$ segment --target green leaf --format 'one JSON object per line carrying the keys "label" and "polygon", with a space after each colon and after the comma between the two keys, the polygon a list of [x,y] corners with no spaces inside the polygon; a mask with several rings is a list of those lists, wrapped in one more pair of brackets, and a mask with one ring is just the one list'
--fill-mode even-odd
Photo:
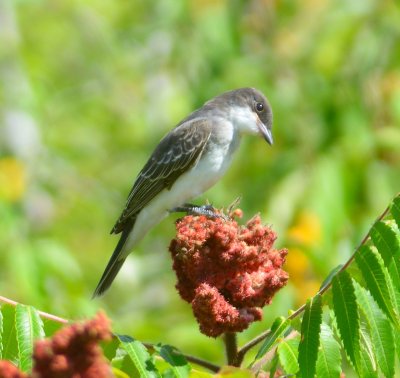
{"label": "green leaf", "polygon": [[110,361],[115,357],[119,346],[120,346],[120,341],[117,337],[113,337],[111,341],[103,342],[99,343],[102,348],[104,356]]}
{"label": "green leaf", "polygon": [[361,372],[359,375],[364,378],[377,378],[378,376],[377,366],[372,346],[372,342],[368,333],[365,327],[365,323],[361,323],[360,330],[361,347],[360,352],[360,368]]}
{"label": "green leaf", "polygon": [[115,378],[130,378],[130,376],[121,370],[117,368],[113,367],[112,368],[112,373]]}
{"label": "green leaf", "polygon": [[153,362],[149,353],[144,345],[138,341],[131,338],[132,337],[121,335],[117,335],[121,342],[121,346],[127,353],[127,354],[137,370],[141,378],[142,377],[151,378],[156,377],[160,377],[160,374],[156,368]]}
{"label": "green leaf", "polygon": [[11,305],[7,304],[3,304],[1,307],[3,328],[2,333],[1,339],[2,349],[2,359],[11,361],[15,364],[18,364],[18,351],[15,330],[15,307]]}
{"label": "green leaf", "polygon": [[3,336],[3,316],[1,310],[1,306],[0,309],[0,360],[3,359]]}
{"label": "green leaf", "polygon": [[306,377],[304,378],[314,377],[319,346],[320,340],[319,341],[322,318],[322,302],[321,295],[316,295],[316,296],[308,300],[306,306],[304,315],[302,320],[301,339],[299,346],[299,356],[298,356],[300,372],[299,376]]}
{"label": "green leaf", "polygon": [[371,247],[364,245],[357,251],[355,258],[356,262],[359,267],[368,289],[376,302],[386,315],[399,327],[399,321],[398,316],[395,310],[396,304],[396,299],[390,289],[392,284],[389,277],[388,278],[386,269],[382,264],[378,253],[374,251]]}
{"label": "green leaf", "polygon": [[119,368],[122,372],[126,373],[129,377],[139,377],[140,375],[132,360],[128,354],[126,354],[119,362],[121,363],[115,363],[119,360],[114,358],[112,365],[113,366]]}
{"label": "green leaf", "polygon": [[361,309],[365,316],[373,342],[372,346],[379,366],[385,377],[394,377],[395,352],[395,344],[391,324],[377,305],[368,291],[357,283],[354,283],[357,300]]}
{"label": "green leaf", "polygon": [[215,374],[213,374],[206,372],[194,369],[193,368],[190,374],[190,378],[215,378]]}
{"label": "green leaf", "polygon": [[280,363],[286,373],[286,374],[290,374],[294,375],[298,372],[299,368],[298,361],[298,355],[299,337],[293,339],[285,340],[279,343],[277,350],[279,358]]}
{"label": "green leaf", "polygon": [[390,210],[392,215],[396,222],[399,229],[400,229],[400,195],[398,195],[393,201],[391,205],[391,209]]}
{"label": "green leaf", "polygon": [[360,349],[360,323],[355,294],[352,279],[347,271],[343,271],[333,278],[332,283],[332,294],[334,312],[338,329],[347,355],[358,372],[358,368]]}
{"label": "green leaf", "polygon": [[277,318],[276,318],[271,327],[270,333],[268,335],[264,341],[263,345],[260,348],[254,360],[251,365],[253,365],[256,360],[264,356],[270,349],[273,345],[277,339],[279,337],[285,332],[288,327],[290,323],[290,321],[289,320],[283,317],[279,317]]}
{"label": "green leaf", "polygon": [[330,327],[326,324],[322,322],[321,326],[320,343],[320,347],[318,352],[318,356],[316,368],[316,377],[327,378],[335,378],[340,377],[341,369],[341,360],[340,347],[339,343],[335,339],[333,333]]}
{"label": "green leaf", "polygon": [[374,225],[370,232],[371,237],[374,243],[383,259],[384,263],[388,270],[397,288],[400,288],[400,242],[398,238],[397,234],[394,229],[382,221],[377,221]]}
{"label": "green leaf", "polygon": [[169,345],[163,345],[160,347],[155,345],[155,349],[164,360],[170,365],[172,370],[173,376],[179,378],[183,378],[188,377],[190,372],[191,368],[186,359],[181,353],[180,351],[173,347]]}
{"label": "green leaf", "polygon": [[388,267],[390,262],[393,260],[393,256],[397,253],[399,253],[400,248],[400,244],[397,238],[396,232],[388,225],[382,221],[377,221],[373,226],[370,232],[371,239],[379,251],[381,255],[386,266]]}
{"label": "green leaf", "polygon": [[225,366],[220,369],[220,371],[213,377],[218,378],[254,378],[254,373],[253,375],[252,371],[241,368],[230,366]]}
{"label": "green leaf", "polygon": [[324,288],[330,284],[334,276],[342,269],[343,265],[344,264],[341,264],[332,269],[328,276],[325,279],[321,285],[319,291],[323,290]]}
{"label": "green leaf", "polygon": [[397,354],[397,358],[400,362],[400,337],[395,337],[395,341],[396,349],[395,347]]}
{"label": "green leaf", "polygon": [[269,371],[270,373],[269,378],[274,378],[278,367],[279,359],[278,355],[276,352],[271,362],[269,367]]}
{"label": "green leaf", "polygon": [[43,323],[36,309],[30,306],[26,306],[21,304],[17,304],[15,311],[16,337],[17,339],[19,355],[19,366],[22,371],[29,371],[32,367],[32,357],[34,341],[37,339],[44,337]]}

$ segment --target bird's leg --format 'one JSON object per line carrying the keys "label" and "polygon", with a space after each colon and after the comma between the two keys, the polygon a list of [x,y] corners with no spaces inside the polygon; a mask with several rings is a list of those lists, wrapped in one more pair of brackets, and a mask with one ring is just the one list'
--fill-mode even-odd
{"label": "bird's leg", "polygon": [[170,210],[170,212],[185,212],[189,215],[203,215],[209,218],[221,218],[225,219],[226,217],[224,214],[217,212],[215,208],[211,205],[209,204],[200,206],[192,204],[188,204],[186,203],[181,206],[176,207]]}

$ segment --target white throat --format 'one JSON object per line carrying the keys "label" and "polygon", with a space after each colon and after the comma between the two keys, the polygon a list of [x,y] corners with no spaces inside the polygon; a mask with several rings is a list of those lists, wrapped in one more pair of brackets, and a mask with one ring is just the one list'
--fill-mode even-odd
{"label": "white throat", "polygon": [[233,106],[231,107],[230,116],[231,121],[235,129],[240,133],[251,134],[256,135],[254,134],[259,134],[259,129],[257,125],[257,121],[258,117],[256,113],[248,106],[244,107]]}

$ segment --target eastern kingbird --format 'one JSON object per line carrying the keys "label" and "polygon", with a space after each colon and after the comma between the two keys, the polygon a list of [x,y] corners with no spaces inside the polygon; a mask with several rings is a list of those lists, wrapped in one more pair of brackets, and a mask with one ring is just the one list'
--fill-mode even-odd
{"label": "eastern kingbird", "polygon": [[125,208],[112,230],[112,234],[122,234],[92,297],[100,296],[109,288],[130,252],[153,226],[157,224],[173,210],[201,194],[215,184],[223,175],[231,163],[233,155],[239,145],[243,134],[262,136],[271,146],[273,142],[271,130],[273,117],[269,102],[261,92],[253,88],[242,88],[224,93],[210,100],[183,120],[162,139],[137,177],[129,194]]}

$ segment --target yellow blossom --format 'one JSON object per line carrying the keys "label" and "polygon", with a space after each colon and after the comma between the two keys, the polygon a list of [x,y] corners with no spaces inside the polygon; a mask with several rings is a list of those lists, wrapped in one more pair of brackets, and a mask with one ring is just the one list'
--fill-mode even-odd
{"label": "yellow blossom", "polygon": [[21,199],[26,189],[26,175],[25,168],[22,162],[13,157],[4,157],[0,159],[0,200],[11,202],[15,202]]}
{"label": "yellow blossom", "polygon": [[298,220],[295,225],[291,227],[288,231],[288,237],[297,243],[301,244],[305,246],[314,246],[320,241],[321,237],[321,226],[320,221],[316,214],[305,212],[299,215]]}
{"label": "yellow blossom", "polygon": [[286,256],[285,268],[289,274],[290,280],[299,283],[304,281],[306,275],[309,270],[310,265],[309,260],[302,250],[298,248],[290,248],[290,253]]}
{"label": "yellow blossom", "polygon": [[296,305],[300,305],[306,302],[308,298],[316,294],[319,289],[321,282],[314,278],[313,271],[310,261],[306,254],[301,249],[292,247],[286,258],[285,269],[289,273],[290,281],[293,285],[295,289],[295,297]]}
{"label": "yellow blossom", "polygon": [[315,279],[311,279],[307,280],[304,280],[301,285],[302,286],[296,287],[296,305],[300,305],[306,302],[307,299],[313,296],[317,293],[319,289],[321,284],[322,283]]}

